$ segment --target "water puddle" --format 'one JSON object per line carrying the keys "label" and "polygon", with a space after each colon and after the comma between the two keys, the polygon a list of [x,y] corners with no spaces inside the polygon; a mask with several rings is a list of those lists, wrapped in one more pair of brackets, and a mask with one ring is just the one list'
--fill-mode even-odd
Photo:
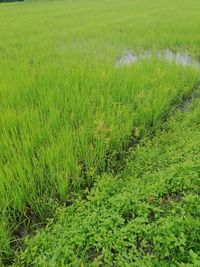
{"label": "water puddle", "polygon": [[137,53],[133,51],[130,51],[123,55],[115,61],[116,66],[120,67],[123,66],[136,64],[142,62],[143,60],[147,60],[152,58],[155,57],[159,60],[165,60],[170,63],[174,63],[178,65],[195,67],[195,68],[200,69],[200,62],[194,59],[186,53],[177,52],[173,52],[172,50],[167,49],[165,50],[160,50],[156,53],[154,53],[150,51],[146,51],[141,53]]}
{"label": "water puddle", "polygon": [[137,63],[139,61],[139,57],[138,55],[131,52],[128,52],[128,53],[124,55],[120,58],[116,60],[116,65],[119,66],[129,65]]}

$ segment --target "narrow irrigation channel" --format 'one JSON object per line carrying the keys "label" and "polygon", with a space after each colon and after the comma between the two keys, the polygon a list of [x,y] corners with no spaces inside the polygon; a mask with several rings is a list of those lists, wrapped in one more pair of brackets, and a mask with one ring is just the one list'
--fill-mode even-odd
{"label": "narrow irrigation channel", "polygon": [[[131,50],[124,53],[119,57],[115,61],[115,66],[118,68],[122,68],[126,66],[130,66],[142,63],[142,62],[151,60],[154,58],[160,62],[162,61],[166,61],[170,64],[174,64],[179,65],[184,68],[187,67],[191,67],[197,70],[200,70],[200,61],[193,58],[188,53],[180,52],[179,51],[175,52],[169,49],[159,50],[157,52],[147,51],[138,52]],[[182,113],[189,112],[192,106],[196,99],[200,98],[200,77],[196,82],[192,90],[186,95],[182,95],[182,97],[171,104],[170,108],[163,114],[162,118],[162,122],[160,127],[161,131],[163,128],[163,124],[174,115],[177,110],[181,111]],[[133,129],[131,134],[129,138],[129,141],[125,147],[123,153],[117,156],[115,161],[116,165],[114,173],[117,173],[119,170],[119,165],[121,170],[125,168],[126,160],[129,156],[129,151],[141,143],[142,137],[136,137],[135,132],[138,129]],[[151,139],[155,136],[155,132],[151,124],[148,130],[148,138]]]}
{"label": "narrow irrigation channel", "polygon": [[[162,122],[160,126],[160,130],[162,131],[163,129],[163,125],[173,116],[174,116],[177,111],[181,112],[182,113],[190,112],[191,109],[196,100],[200,98],[200,80],[197,80],[195,85],[191,92],[189,94],[185,95],[184,95],[179,99],[176,102],[172,103],[168,110],[163,114],[162,118]],[[127,160],[132,152],[135,148],[143,143],[142,139],[143,141],[144,136],[138,136],[136,133],[138,128],[134,128],[131,133],[129,137],[129,142],[125,145],[123,150],[115,155],[115,159],[114,160],[109,157],[106,158],[106,161],[111,161],[115,163],[112,167],[112,170],[108,169],[107,168],[106,172],[112,174],[117,174],[125,169]],[[149,125],[148,133],[146,137],[151,141],[154,137],[156,133],[154,129],[153,125]]]}

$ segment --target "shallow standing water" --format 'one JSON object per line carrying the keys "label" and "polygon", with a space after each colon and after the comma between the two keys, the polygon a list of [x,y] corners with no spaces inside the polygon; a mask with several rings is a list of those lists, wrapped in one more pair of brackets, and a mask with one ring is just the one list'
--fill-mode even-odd
{"label": "shallow standing water", "polygon": [[200,62],[194,59],[186,53],[177,52],[173,52],[172,50],[167,49],[165,50],[160,50],[156,53],[154,53],[150,51],[146,51],[141,53],[137,53],[133,51],[130,51],[126,53],[116,60],[115,64],[119,67],[122,66],[128,65],[132,65],[143,61],[144,60],[150,59],[154,56],[160,60],[165,60],[169,62],[170,63],[176,63],[177,65],[188,66],[194,67],[200,69]]}

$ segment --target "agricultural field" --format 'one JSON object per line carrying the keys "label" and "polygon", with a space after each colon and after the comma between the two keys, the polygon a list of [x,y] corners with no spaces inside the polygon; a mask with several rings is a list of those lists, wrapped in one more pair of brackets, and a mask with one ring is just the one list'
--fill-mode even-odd
{"label": "agricultural field", "polygon": [[188,266],[200,266],[200,118],[200,2],[196,0],[55,0],[28,1],[9,3],[0,3],[0,266],[33,266],[37,267],[82,266]]}

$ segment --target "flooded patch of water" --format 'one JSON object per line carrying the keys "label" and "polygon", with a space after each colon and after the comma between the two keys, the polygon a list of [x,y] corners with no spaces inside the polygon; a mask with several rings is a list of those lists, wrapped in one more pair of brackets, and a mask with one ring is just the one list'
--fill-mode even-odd
{"label": "flooded patch of water", "polygon": [[167,49],[165,50],[160,50],[156,53],[154,53],[150,51],[146,51],[141,53],[137,53],[132,51],[130,51],[126,53],[116,60],[116,66],[120,67],[123,66],[136,64],[143,61],[144,60],[150,59],[153,57],[155,57],[160,60],[165,60],[170,63],[174,63],[178,65],[195,67],[196,68],[200,69],[200,62],[196,60],[195,61],[192,57],[185,53],[178,52],[174,52],[171,50]]}
{"label": "flooded patch of water", "polygon": [[137,63],[139,59],[139,56],[136,54],[132,52],[129,52],[125,54],[120,58],[116,60],[116,65],[119,66],[129,65]]}

